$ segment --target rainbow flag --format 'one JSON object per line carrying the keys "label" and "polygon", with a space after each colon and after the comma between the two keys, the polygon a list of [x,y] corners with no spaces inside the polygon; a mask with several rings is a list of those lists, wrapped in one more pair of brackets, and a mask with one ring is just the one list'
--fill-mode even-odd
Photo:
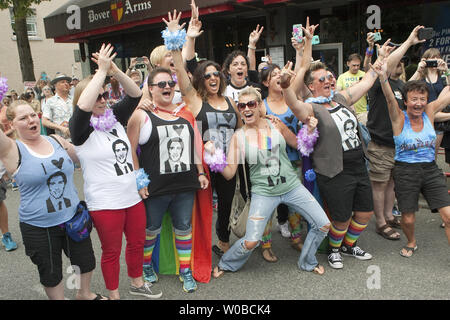
{"label": "rainbow flag", "polygon": [[271,150],[272,149],[271,138],[270,136],[264,133],[259,133],[258,136],[258,145],[259,149]]}

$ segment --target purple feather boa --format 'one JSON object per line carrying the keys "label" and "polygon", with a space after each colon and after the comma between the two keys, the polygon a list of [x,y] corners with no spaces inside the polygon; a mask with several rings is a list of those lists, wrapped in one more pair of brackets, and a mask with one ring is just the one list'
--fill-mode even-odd
{"label": "purple feather boa", "polygon": [[309,156],[314,150],[314,146],[319,136],[319,133],[317,128],[315,128],[312,134],[308,134],[308,128],[305,124],[298,132],[297,137],[297,148],[303,156]]}
{"label": "purple feather boa", "polygon": [[0,102],[1,102],[5,93],[7,93],[8,90],[7,79],[8,78],[0,77]]}
{"label": "purple feather boa", "polygon": [[204,159],[205,163],[209,166],[211,171],[214,172],[223,172],[224,168],[228,165],[227,164],[226,156],[222,149],[216,148],[214,154],[210,154],[209,152],[205,152],[204,155]]}
{"label": "purple feather boa", "polygon": [[90,124],[95,130],[102,131],[109,131],[117,122],[117,120],[111,109],[106,109],[103,115],[101,115],[97,117],[93,115],[92,115],[90,120]]}

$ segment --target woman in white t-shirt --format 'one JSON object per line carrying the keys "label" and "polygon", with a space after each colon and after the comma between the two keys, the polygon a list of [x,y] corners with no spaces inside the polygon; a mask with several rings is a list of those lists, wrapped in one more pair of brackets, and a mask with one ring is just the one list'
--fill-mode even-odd
{"label": "woman in white t-shirt", "polygon": [[[92,218],[102,244],[102,254],[101,265],[106,287],[110,291],[109,298],[114,299],[120,299],[118,287],[119,283],[120,259],[123,233],[127,239],[126,252],[126,261],[128,269],[128,275],[131,280],[130,294],[144,296],[150,298],[159,298],[162,293],[151,289],[151,284],[144,281],[142,277],[143,250],[144,246],[146,217],[144,205],[138,193],[129,142],[124,128],[131,114],[139,103],[142,93],[138,86],[112,62],[116,54],[112,54],[114,48],[109,43],[106,47],[103,43],[99,52],[93,54],[92,60],[98,64],[98,70],[94,76],[90,76],[79,83],[76,88],[73,101],[74,105],[74,111],[69,126],[72,140],[83,171],[85,197]],[[107,108],[107,97],[103,85],[107,75],[113,75],[119,82],[127,95],[110,109]]]}

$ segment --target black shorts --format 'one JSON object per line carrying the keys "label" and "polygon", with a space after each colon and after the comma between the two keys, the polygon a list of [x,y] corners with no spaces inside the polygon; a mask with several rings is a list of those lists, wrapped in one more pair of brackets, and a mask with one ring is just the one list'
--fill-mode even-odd
{"label": "black shorts", "polygon": [[450,198],[448,191],[445,177],[442,171],[434,161],[430,163],[408,163],[396,161],[393,173],[395,194],[397,199],[400,212],[411,213],[418,211],[419,194],[422,193],[428,204],[431,210],[443,208],[450,205]]}
{"label": "black shorts", "polygon": [[7,186],[6,182],[2,179],[0,177],[0,202],[5,200],[6,198]]}
{"label": "black shorts", "polygon": [[41,284],[46,287],[54,287],[58,285],[63,278],[62,263],[62,250],[70,260],[72,266],[78,266],[81,274],[89,272],[95,269],[96,262],[90,237],[80,242],[76,242],[66,235],[65,229],[59,226],[44,228],[34,226],[21,222],[19,222],[26,254],[38,268]]}
{"label": "black shorts", "polygon": [[327,205],[332,221],[345,222],[349,220],[352,216],[353,211],[368,212],[373,211],[373,201],[371,184],[369,178],[364,162],[354,163],[354,166],[346,166],[339,174],[332,178],[317,174],[317,181],[321,197],[323,198]]}

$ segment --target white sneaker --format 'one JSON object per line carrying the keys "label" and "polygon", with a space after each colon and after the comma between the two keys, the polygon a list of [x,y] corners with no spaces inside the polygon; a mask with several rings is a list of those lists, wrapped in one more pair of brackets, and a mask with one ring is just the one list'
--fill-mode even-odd
{"label": "white sneaker", "polygon": [[290,238],[291,236],[291,232],[289,231],[288,222],[283,223],[285,224],[280,224],[278,225],[282,236],[286,238]]}

